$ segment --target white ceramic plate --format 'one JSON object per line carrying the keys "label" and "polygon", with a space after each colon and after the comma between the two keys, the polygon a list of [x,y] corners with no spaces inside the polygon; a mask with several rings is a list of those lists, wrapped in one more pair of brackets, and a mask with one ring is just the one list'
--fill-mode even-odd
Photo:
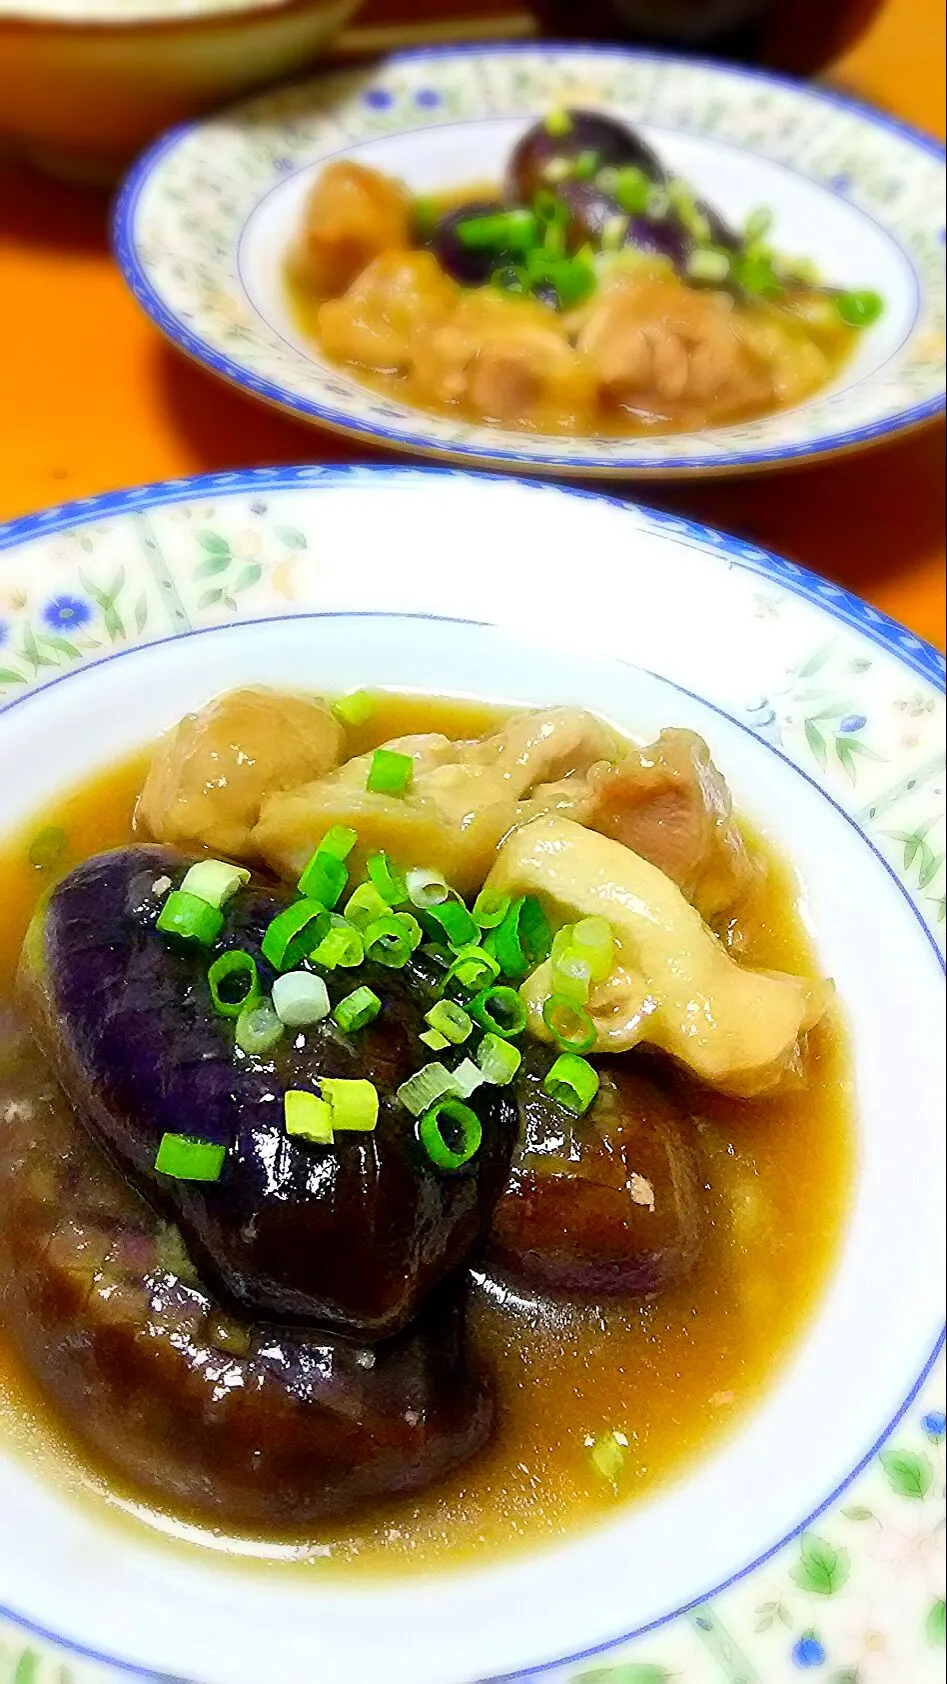
{"label": "white ceramic plate", "polygon": [[[165,137],[134,167],[114,211],[114,249],[129,285],[163,332],[188,354],[242,388],[301,417],[374,444],[499,467],[607,476],[735,473],[856,448],[919,424],[939,412],[944,403],[944,155],[938,144],[838,94],[751,71],[616,49],[506,46],[399,54],[377,68],[333,75],[282,90]],[[431,415],[371,391],[323,361],[292,320],[280,273],[307,188],[326,160],[346,153],[394,174],[422,193],[500,176],[513,141],[537,117],[563,104],[599,107],[639,124],[669,162],[737,224],[760,203],[776,211],[775,242],[788,251],[808,254],[839,285],[876,288],[886,299],[885,315],[863,338],[854,360],[827,390],[798,408],[736,426],[651,438],[552,438]]]}
{"label": "white ceramic plate", "polygon": [[[666,723],[691,725],[706,734],[742,808],[794,858],[822,962],[836,979],[852,1023],[862,1141],[857,1195],[840,1262],[804,1339],[755,1412],[706,1460],[643,1504],[547,1549],[440,1576],[350,1582],[317,1571],[302,1585],[259,1563],[233,1567],[220,1552],[180,1555],[141,1529],[116,1531],[1,1450],[0,1646],[37,1655],[30,1680],[92,1684],[107,1656],[119,1672],[229,1684],[464,1684],[552,1669],[556,1678],[629,1684],[777,1684],[823,1662],[835,1680],[934,1684],[943,1484],[943,1370],[935,1366],[942,1322],[944,777],[943,662],[934,651],[844,592],[750,546],[669,516],[540,485],[410,469],[276,469],[117,493],[0,527],[0,770],[4,825],[14,825],[67,784],[151,738],[188,708],[235,682],[258,680],[342,689],[371,684],[538,702],[578,700],[645,736]],[[508,568],[508,554],[543,557],[543,569]],[[890,1551],[907,1534],[912,1548],[894,1566]],[[894,1670],[872,1670],[880,1640]]]}

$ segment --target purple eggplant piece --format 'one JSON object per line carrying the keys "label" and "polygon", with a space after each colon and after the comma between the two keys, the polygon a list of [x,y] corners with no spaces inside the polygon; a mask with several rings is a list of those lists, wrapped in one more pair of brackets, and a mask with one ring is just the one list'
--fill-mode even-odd
{"label": "purple eggplant piece", "polygon": [[498,201],[470,201],[452,210],[440,219],[426,245],[436,256],[444,271],[464,287],[484,285],[497,268],[503,265],[505,255],[496,248],[472,248],[464,244],[457,233],[458,224],[469,219],[502,213],[507,207]]}
{"label": "purple eggplant piece", "polygon": [[529,204],[540,190],[554,185],[546,173],[552,162],[564,159],[572,162],[583,153],[594,153],[598,167],[634,167],[640,169],[656,184],[663,184],[668,176],[659,157],[637,133],[626,124],[600,113],[571,110],[567,113],[571,126],[566,134],[551,134],[543,121],[536,124],[518,141],[509,161],[506,181],[507,195],[513,202]]}
{"label": "purple eggplant piece", "polygon": [[[274,979],[259,946],[270,919],[295,898],[290,891],[252,883],[229,904],[222,938],[214,950],[181,950],[156,930],[162,878],[179,885],[190,861],[171,849],[135,846],[91,859],[57,885],[27,946],[26,993],[36,1031],[74,1104],[123,1170],[178,1222],[207,1279],[252,1314],[310,1320],[330,1329],[377,1340],[405,1328],[437,1283],[464,1262],[486,1225],[506,1180],[516,1128],[516,1104],[505,1090],[484,1086],[470,1100],[483,1125],[483,1146],[459,1173],[445,1174],[431,1163],[395,1090],[429,1058],[419,1037],[433,995],[418,966],[400,971],[367,965],[326,977],[332,1003],[365,982],[385,1003],[375,1023],[349,1038],[328,1020],[289,1035],[265,1058],[246,1058],[235,1050],[233,1021],[214,1012],[205,973],[217,952],[242,947],[257,959],[265,992]],[[341,1133],[327,1149],[285,1135],[282,1102],[288,1089],[316,1090],[320,1076],[370,1078],[380,1092],[379,1120],[373,1134]],[[198,1136],[229,1148],[220,1181],[200,1184],[155,1175],[154,1157],[164,1132]]]}

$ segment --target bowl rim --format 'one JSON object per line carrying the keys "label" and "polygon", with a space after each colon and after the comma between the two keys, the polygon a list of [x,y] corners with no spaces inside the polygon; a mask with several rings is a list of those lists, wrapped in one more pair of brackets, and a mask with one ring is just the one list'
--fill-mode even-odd
{"label": "bowl rim", "polygon": [[[515,448],[516,433],[508,432],[509,446],[441,442],[426,431],[424,412],[402,404],[405,419],[388,425],[366,418],[354,419],[332,401],[290,392],[276,381],[253,374],[242,364],[211,346],[162,300],[140,259],[135,225],[139,198],[167,155],[207,123],[207,116],[172,126],[139,156],[121,183],[113,205],[110,234],[113,256],[135,299],[169,341],[192,360],[255,399],[346,438],[406,455],[419,453],[435,461],[540,476],[565,472],[591,479],[720,477],[770,471],[789,465],[821,462],[902,436],[936,420],[947,408],[946,390],[885,418],[843,428],[802,442],[720,454],[715,452],[604,462],[598,457],[566,457],[556,453],[554,437],[541,456],[526,455]],[[540,38],[526,41],[441,44],[403,49],[372,62],[375,75],[404,63],[435,59],[544,54],[677,66],[773,86],[797,97],[843,111],[900,140],[942,165],[947,164],[947,149],[938,139],[850,94],[779,73],[710,58],[604,44],[565,42]],[[226,107],[222,115],[237,118],[253,96]],[[296,81],[299,86],[341,73],[332,68]]]}
{"label": "bowl rim", "polygon": [[[290,465],[190,476],[106,492],[14,518],[0,525],[0,558],[25,543],[98,520],[206,497],[251,494],[263,491],[306,491],[363,480],[380,484],[394,479],[493,483],[494,477],[424,464],[410,468],[397,464]],[[947,662],[936,648],[842,587],[830,585],[814,572],[699,521],[649,508],[646,504],[582,487],[545,485],[520,476],[505,482],[529,491],[604,502],[661,524],[688,540],[701,539],[720,556],[752,567],[821,609],[881,649],[942,694],[947,693]],[[751,1575],[810,1527],[868,1467],[914,1403],[945,1347],[947,1328],[941,1327],[919,1374],[873,1444],[816,1507],[761,1554],[703,1594],[644,1625],[573,1654],[483,1680],[481,1684],[527,1684],[530,1679],[607,1654],[621,1644],[667,1626]],[[150,1680],[154,1684],[197,1684],[107,1654],[64,1637],[0,1604],[0,1615],[19,1628],[77,1658],[108,1666],[123,1676]],[[910,899],[905,897],[943,972],[947,965],[936,937]],[[177,633],[106,655],[105,661],[176,641]],[[29,693],[34,695],[102,662],[92,661]],[[819,793],[854,826],[856,822],[820,784]],[[4,712],[15,712],[19,697],[0,709],[0,739]],[[378,610],[383,618],[404,618],[403,610]],[[314,611],[319,619],[351,611]],[[225,628],[207,626],[195,634],[206,635]],[[309,612],[303,606],[286,617]],[[869,837],[862,838],[875,851]]]}
{"label": "bowl rim", "polygon": [[0,12],[0,36],[66,35],[71,39],[91,39],[118,36],[129,39],[144,36],[166,36],[182,32],[219,30],[241,26],[257,26],[294,12],[328,10],[333,0],[233,0],[225,7],[202,11],[203,0],[189,0],[188,9],[170,17],[162,14],[161,0],[149,0],[155,11],[128,18],[112,15],[73,17],[47,14],[42,11],[40,0],[12,0],[23,9],[8,15]]}

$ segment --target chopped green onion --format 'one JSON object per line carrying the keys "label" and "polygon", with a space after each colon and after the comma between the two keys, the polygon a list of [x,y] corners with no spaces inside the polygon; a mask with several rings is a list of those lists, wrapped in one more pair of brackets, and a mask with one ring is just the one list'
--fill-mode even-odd
{"label": "chopped green onion", "polygon": [[711,228],[707,217],[698,206],[694,193],[689,184],[675,177],[667,183],[667,196],[671,206],[675,211],[684,229],[700,244],[706,244],[711,238]]}
{"label": "chopped green onion", "polygon": [[483,1036],[476,1054],[477,1062],[482,1072],[484,1082],[494,1085],[507,1085],[517,1073],[523,1057],[519,1049],[492,1032]]}
{"label": "chopped green onion", "polygon": [[520,265],[509,264],[497,269],[490,275],[490,284],[504,293],[517,295],[528,293],[531,287],[531,281],[527,271]]}
{"label": "chopped green onion", "polygon": [[583,149],[577,156],[574,168],[575,177],[580,180],[588,180],[594,177],[599,166],[599,155],[594,149]]}
{"label": "chopped green onion", "polygon": [[452,1081],[456,1092],[463,1098],[468,1098],[486,1081],[482,1069],[469,1058],[464,1058],[451,1073]]}
{"label": "chopped green onion", "polygon": [[479,934],[478,927],[464,903],[452,900],[439,905],[427,908],[421,918],[427,932],[436,940],[446,940],[451,948],[456,952],[469,945],[477,942]]}
{"label": "chopped green onion", "polygon": [[528,1017],[527,1008],[516,990],[506,986],[493,986],[482,991],[469,1002],[470,1013],[481,1026],[505,1039],[512,1039],[521,1034],[526,1025]]}
{"label": "chopped green onion", "polygon": [[374,715],[376,705],[372,696],[365,690],[358,690],[334,701],[331,712],[339,722],[347,726],[357,726],[364,723]]}
{"label": "chopped green onion", "polygon": [[449,898],[451,891],[443,874],[435,870],[422,868],[414,868],[406,873],[407,897],[412,904],[420,908],[426,908],[443,903]]}
{"label": "chopped green onion", "polygon": [[744,239],[746,244],[754,244],[764,239],[773,227],[774,217],[772,210],[767,207],[757,207],[748,217],[744,225]]}
{"label": "chopped green onion", "polygon": [[508,911],[511,903],[510,896],[483,888],[477,896],[472,909],[472,916],[477,925],[483,929],[491,929],[500,924]]}
{"label": "chopped green onion", "polygon": [[344,917],[358,930],[363,931],[369,925],[390,912],[390,906],[372,883],[366,883],[357,888],[347,902],[344,909]]}
{"label": "chopped green onion", "polygon": [[397,1088],[397,1097],[415,1119],[420,1116],[439,1099],[455,1091],[451,1073],[440,1062],[432,1062],[424,1066]]}
{"label": "chopped green onion", "polygon": [[219,911],[250,879],[250,872],[238,865],[228,865],[227,860],[199,860],[185,874],[181,889],[181,894],[194,895]]}
{"label": "chopped green onion", "polygon": [[553,278],[561,307],[566,310],[573,309],[585,301],[595,289],[598,279],[597,272],[591,263],[577,255],[571,261],[561,264]]}
{"label": "chopped green onion", "polygon": [[599,170],[595,178],[596,186],[605,194],[613,197],[617,194],[621,180],[621,171],[613,166],[606,166]]}
{"label": "chopped green onion", "polygon": [[566,251],[566,233],[564,227],[554,222],[546,226],[543,238],[542,252],[530,251],[525,255],[528,271],[538,279],[545,278],[545,272],[549,259],[563,259]]}
{"label": "chopped green onion", "polygon": [[822,282],[822,273],[814,260],[806,256],[784,259],[780,266],[780,272],[784,276],[807,287],[816,288],[820,287]]}
{"label": "chopped green onion", "polygon": [[382,1008],[382,1001],[368,986],[360,986],[338,1003],[334,1009],[333,1016],[336,1023],[345,1033],[354,1033],[364,1028],[378,1016]]}
{"label": "chopped green onion", "polygon": [[409,913],[390,913],[373,922],[364,931],[364,946],[366,959],[393,968],[402,968],[422,939],[422,930],[416,919]]}
{"label": "chopped green onion", "polygon": [[433,1028],[419,1034],[419,1039],[430,1051],[441,1052],[450,1048],[451,1042],[441,1033]]}
{"label": "chopped green onion", "polygon": [[274,1009],[282,1024],[289,1028],[302,1028],[319,1022],[329,1015],[330,1003],[326,985],[323,979],[309,972],[297,970],[283,974],[275,980],[272,991],[272,1002]]}
{"label": "chopped green onion", "polygon": [[583,1005],[588,1001],[591,991],[591,968],[588,960],[580,955],[573,947],[570,946],[553,958],[552,965],[553,982],[556,992],[570,999],[575,1003]]}
{"label": "chopped green onion", "polygon": [[312,962],[326,969],[353,968],[361,964],[365,955],[364,937],[347,919],[334,916],[330,928],[310,955]]}
{"label": "chopped green onion", "polygon": [[544,121],[544,126],[548,134],[558,137],[571,133],[573,128],[573,121],[567,110],[560,108],[556,108],[548,114]]}
{"label": "chopped green onion", "polygon": [[628,1455],[628,1440],[624,1433],[610,1432],[595,1439],[590,1448],[590,1458],[595,1469],[602,1478],[613,1485],[617,1485]]}
{"label": "chopped green onion", "polygon": [[226,1157],[226,1147],[194,1137],[173,1133],[165,1133],[162,1137],[155,1160],[154,1167],[157,1172],[180,1180],[200,1182],[216,1182],[220,1177]]}
{"label": "chopped green onion", "polygon": [[283,1037],[284,1027],[278,1015],[269,1002],[252,1003],[244,1008],[237,1020],[235,1034],[236,1045],[244,1053],[251,1056],[263,1056],[274,1048]]}
{"label": "chopped green onion", "polygon": [[570,944],[579,958],[588,963],[592,982],[597,983],[603,982],[610,974],[614,966],[615,950],[614,936],[610,924],[603,916],[591,916],[581,920],[572,928]]}
{"label": "chopped green onion", "polygon": [[542,173],[544,180],[555,185],[560,184],[571,177],[573,170],[573,162],[566,156],[555,156],[543,166]]}
{"label": "chopped green onion", "polygon": [[666,189],[654,185],[649,194],[643,211],[649,220],[660,221],[667,217],[671,209],[671,201]]}
{"label": "chopped green onion", "polygon": [[411,757],[388,749],[380,748],[374,751],[366,783],[368,792],[402,798],[410,785],[414,770],[414,763]]}
{"label": "chopped green onion", "polygon": [[594,1100],[599,1088],[599,1077],[594,1067],[583,1058],[571,1052],[563,1052],[555,1061],[548,1072],[543,1084],[544,1091],[566,1109],[576,1115],[584,1115]]}
{"label": "chopped green onion", "polygon": [[626,214],[614,213],[608,217],[603,226],[601,237],[601,246],[604,251],[617,251],[621,249],[628,231],[630,218]]}
{"label": "chopped green onion", "polygon": [[727,279],[731,268],[731,257],[726,251],[713,248],[697,248],[690,253],[687,260],[686,271],[688,278],[713,284],[721,283]]}
{"label": "chopped green onion", "polygon": [[439,219],[439,213],[436,201],[428,197],[419,197],[414,200],[413,211],[415,227],[419,238],[422,242],[429,240],[436,230]]}
{"label": "chopped green onion", "polygon": [[407,884],[405,878],[393,863],[385,852],[378,852],[368,858],[366,867],[372,884],[385,904],[386,910],[403,904],[408,898]]}
{"label": "chopped green onion", "polygon": [[475,1112],[458,1099],[442,1098],[433,1104],[421,1118],[418,1127],[418,1137],[428,1157],[435,1166],[446,1171],[457,1171],[475,1156],[482,1142],[482,1126]]}
{"label": "chopped green onion", "polygon": [[779,297],[784,290],[769,255],[745,253],[732,261],[731,271],[739,286],[750,295],[770,298]]}
{"label": "chopped green onion", "polygon": [[155,927],[163,934],[175,937],[180,940],[208,947],[214,944],[223,928],[224,914],[201,898],[183,890],[174,890],[166,897]]}
{"label": "chopped green onion", "polygon": [[331,1108],[333,1132],[373,1132],[377,1124],[379,1109],[379,1098],[377,1090],[372,1082],[366,1079],[322,1078],[320,1082],[323,1097]]}
{"label": "chopped green onion", "polygon": [[485,948],[473,944],[459,949],[445,976],[444,985],[445,990],[453,984],[465,994],[477,991],[494,981],[500,974],[500,964]]}
{"label": "chopped green onion", "polygon": [[839,292],[836,298],[836,307],[841,320],[849,326],[861,328],[868,327],[878,320],[883,312],[884,304],[880,295],[873,290]]}
{"label": "chopped green onion", "polygon": [[355,829],[344,825],[332,825],[320,843],[317,852],[326,855],[330,855],[341,860],[347,859],[358,842],[358,834]]}
{"label": "chopped green onion", "polygon": [[593,1047],[597,1038],[595,1024],[585,1008],[564,994],[558,993],[548,998],[543,1004],[542,1013],[543,1021],[557,1046],[562,1050],[583,1053]]}
{"label": "chopped green onion", "polygon": [[68,842],[67,834],[61,827],[47,826],[40,830],[34,838],[29,848],[28,857],[31,867],[38,871],[46,871],[54,869],[66,853]]}
{"label": "chopped green onion", "polygon": [[251,954],[243,949],[232,949],[218,957],[208,970],[208,981],[213,1007],[220,1016],[236,1019],[248,1004],[257,1001],[261,995],[257,965]]}
{"label": "chopped green onion", "polygon": [[541,905],[535,897],[521,896],[513,901],[504,919],[492,934],[492,945],[503,974],[516,979],[524,978],[548,956],[551,939],[549,925]]}
{"label": "chopped green onion", "polygon": [[298,882],[298,891],[307,899],[318,903],[326,909],[335,907],[347,884],[349,873],[341,857],[326,851],[320,846],[310,860]]}
{"label": "chopped green onion", "polygon": [[321,1145],[332,1145],[334,1139],[332,1110],[328,1103],[308,1090],[288,1090],[284,1096],[284,1124],[287,1135]]}
{"label": "chopped green onion", "polygon": [[425,1021],[436,1031],[443,1035],[451,1044],[459,1045],[468,1039],[473,1029],[473,1020],[469,1014],[462,1006],[450,1000],[441,999],[425,1015]]}
{"label": "chopped green onion", "polygon": [[653,184],[642,170],[634,166],[628,166],[619,169],[614,190],[617,201],[622,211],[630,215],[644,214],[653,190]]}
{"label": "chopped green onion", "polygon": [[311,899],[303,899],[288,907],[271,921],[263,937],[261,948],[264,959],[278,971],[295,970],[319,942],[329,926],[329,915],[323,906]]}
{"label": "chopped green onion", "polygon": [[533,213],[538,221],[543,224],[556,223],[565,227],[569,219],[568,207],[553,193],[547,189],[540,189],[536,194],[533,201]]}

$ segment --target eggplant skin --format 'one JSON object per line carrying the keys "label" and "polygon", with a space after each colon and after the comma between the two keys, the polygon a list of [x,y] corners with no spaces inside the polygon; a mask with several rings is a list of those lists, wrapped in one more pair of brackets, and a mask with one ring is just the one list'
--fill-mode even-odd
{"label": "eggplant skin", "polygon": [[453,1287],[434,1295],[412,1330],[375,1349],[339,1337],[237,1317],[199,1279],[179,1235],[116,1170],[69,1109],[34,1048],[25,1046],[0,1072],[0,1328],[74,1437],[100,1461],[110,1478],[129,1482],[137,1498],[222,1528],[304,1537],[313,1523],[343,1515],[366,1501],[419,1490],[437,1481],[486,1443],[494,1417],[491,1391],[472,1361],[466,1338],[463,1291]]}
{"label": "eggplant skin", "polygon": [[[135,846],[91,858],[56,886],[26,950],[22,993],[33,1028],[72,1103],[121,1169],[178,1224],[208,1284],[254,1315],[315,1322],[323,1328],[373,1340],[392,1336],[409,1324],[426,1298],[475,1248],[506,1182],[517,1125],[515,1100],[503,1089],[483,1087],[471,1101],[483,1124],[483,1145],[461,1172],[447,1175],[432,1165],[418,1143],[414,1121],[395,1097],[397,1087],[429,1058],[418,1038],[430,999],[423,975],[369,966],[335,972],[326,979],[333,1001],[367,982],[385,1003],[375,1023],[350,1039],[327,1020],[283,1041],[267,1059],[246,1058],[235,1051],[233,1023],[213,1011],[205,973],[217,951],[243,947],[258,960],[264,990],[274,979],[259,950],[271,917],[295,898],[290,891],[253,882],[229,904],[222,938],[214,950],[180,951],[155,929],[165,879],[177,886],[191,861],[172,849]],[[314,1090],[320,1076],[370,1078],[381,1095],[378,1125],[371,1134],[344,1133],[327,1149],[285,1135],[282,1098],[291,1087]],[[216,1184],[189,1183],[155,1175],[153,1161],[164,1132],[193,1135],[229,1146],[224,1171]]]}
{"label": "eggplant skin", "polygon": [[489,1256],[513,1276],[533,1288],[567,1296],[647,1296],[664,1290],[689,1273],[699,1257],[705,1221],[694,1126],[653,1083],[626,1067],[602,1068],[600,1094],[585,1118],[571,1118],[543,1092],[542,1079],[549,1060],[537,1051],[527,1057],[518,1083],[521,1129],[510,1182],[494,1213]]}

